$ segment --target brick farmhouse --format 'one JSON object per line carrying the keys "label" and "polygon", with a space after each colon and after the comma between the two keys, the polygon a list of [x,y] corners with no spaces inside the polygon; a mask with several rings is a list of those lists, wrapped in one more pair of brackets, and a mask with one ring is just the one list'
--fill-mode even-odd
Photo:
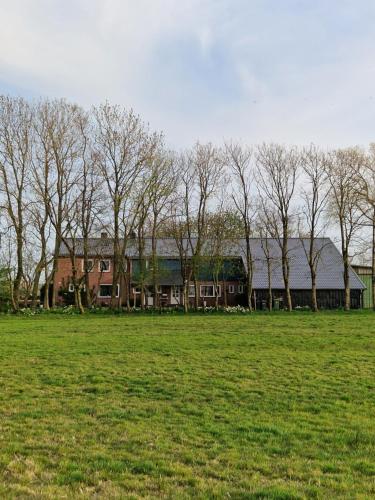
{"label": "brick farmhouse", "polygon": [[[199,269],[199,306],[215,306],[217,296],[219,305],[247,305],[245,244],[242,240],[227,244],[225,254],[221,256],[219,271],[208,249],[204,254]],[[253,259],[253,306],[259,309],[266,309],[269,287],[272,287],[273,307],[282,308],[286,302],[281,263],[281,254],[279,242],[272,239],[267,240],[268,258],[266,258],[264,240],[253,238],[251,244]],[[319,308],[338,308],[344,305],[343,261],[341,255],[331,240],[327,238],[316,239],[316,244],[319,255],[317,270],[317,296]],[[157,257],[157,305],[174,307],[183,306],[183,279],[180,256],[176,242],[173,238],[159,238],[156,243]],[[154,288],[151,284],[151,238],[145,238],[142,269],[146,270],[140,283],[140,262],[136,241],[129,241],[125,257],[127,264],[127,284],[116,283],[116,295],[122,304],[140,305],[140,296],[144,297],[144,306],[152,306],[154,302]],[[88,243],[89,253],[89,286],[92,293],[93,303],[98,306],[108,306],[111,300],[113,276],[113,241],[104,234],[99,238],[90,238]],[[289,238],[290,287],[294,307],[311,306],[311,278],[306,254],[309,241],[297,238]],[[54,284],[57,302],[63,304],[72,303],[74,288],[72,282],[72,265],[67,246],[62,244]],[[362,307],[362,296],[366,287],[354,271],[350,268],[351,307],[356,308]],[[76,266],[80,279],[84,274],[83,241],[79,239],[75,241]],[[192,305],[195,299],[195,289],[192,282],[189,282],[189,300]]]}

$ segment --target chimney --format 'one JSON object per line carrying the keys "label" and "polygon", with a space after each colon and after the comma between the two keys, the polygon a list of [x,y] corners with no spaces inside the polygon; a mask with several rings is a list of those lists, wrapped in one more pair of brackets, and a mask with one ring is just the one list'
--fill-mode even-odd
{"label": "chimney", "polygon": [[101,239],[106,239],[108,235],[107,236],[107,232],[101,232]]}

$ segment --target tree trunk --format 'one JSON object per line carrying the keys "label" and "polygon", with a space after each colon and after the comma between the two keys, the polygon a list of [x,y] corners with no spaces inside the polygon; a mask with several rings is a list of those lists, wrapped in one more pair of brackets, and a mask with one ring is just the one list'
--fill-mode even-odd
{"label": "tree trunk", "polygon": [[[51,304],[52,308],[54,308],[56,304],[56,298],[55,279],[55,275],[57,271],[58,265],[58,260],[61,242],[61,240],[58,234],[56,234],[55,246],[54,251],[53,261],[53,265],[50,278],[50,282],[52,285],[52,291]],[[59,231],[59,229],[56,230]]]}
{"label": "tree trunk", "polygon": [[374,312],[375,310],[375,206],[374,209],[373,217],[372,238],[372,305]]}
{"label": "tree trunk", "polygon": [[283,232],[282,255],[282,267],[284,284],[287,301],[287,308],[288,312],[291,312],[293,308],[292,305],[292,301],[290,289],[289,284],[289,271],[290,271],[288,259],[288,227],[287,222],[284,222],[283,227]]}
{"label": "tree trunk", "polygon": [[247,296],[248,306],[251,313],[252,310],[252,295],[253,269],[253,265],[251,249],[250,242],[250,236],[248,227],[246,225],[245,229],[246,233],[246,246],[247,268],[248,266],[247,273]]}
{"label": "tree trunk", "polygon": [[154,214],[153,220],[152,233],[151,239],[152,247],[152,278],[153,300],[153,308],[156,309],[158,308],[158,270],[157,251],[157,247],[156,232],[157,222]]}
{"label": "tree trunk", "polygon": [[45,285],[45,289],[43,305],[43,309],[48,310],[50,309],[49,292],[49,290],[51,282],[51,275],[48,276],[47,274],[47,270],[46,268]]}
{"label": "tree trunk", "polygon": [[23,275],[23,239],[22,234],[18,229],[16,238],[17,244],[17,271],[13,287],[13,308],[16,312],[19,308],[20,296],[20,292]]}
{"label": "tree trunk", "polygon": [[81,299],[81,293],[79,288],[75,285],[74,286],[74,295],[75,307],[79,310],[80,314],[84,314],[84,310]]}
{"label": "tree trunk", "polygon": [[247,297],[248,307],[250,311],[251,313],[253,309],[252,302],[252,280],[250,276],[250,270],[248,270],[247,277]]}
{"label": "tree trunk", "polygon": [[35,309],[37,305],[38,294],[40,279],[41,274],[43,270],[44,262],[44,258],[42,263],[40,260],[37,265],[35,271],[33,283],[32,287],[32,291],[31,296],[32,294],[31,309]]}
{"label": "tree trunk", "polygon": [[268,308],[270,312],[272,312],[273,306],[272,288],[271,275],[271,263],[270,258],[267,258],[267,265],[268,285]]}
{"label": "tree trunk", "polygon": [[89,276],[88,263],[88,245],[87,236],[85,235],[83,243],[84,271],[85,277],[84,275],[85,290],[84,290],[86,306],[87,308],[91,308],[92,304]]}
{"label": "tree trunk", "polygon": [[312,263],[310,267],[311,275],[311,283],[312,287],[311,292],[311,297],[312,311],[317,313],[318,309],[317,297],[316,282],[316,271],[313,264]]}
{"label": "tree trunk", "polygon": [[349,264],[348,253],[347,249],[345,249],[343,257],[344,263],[344,277],[345,297],[344,310],[349,312],[351,303],[350,302],[350,292],[349,271]]}
{"label": "tree trunk", "polygon": [[198,281],[194,275],[193,283],[194,282],[195,295],[194,299],[195,305],[195,310],[197,311],[199,307],[199,286]]}
{"label": "tree trunk", "polygon": [[183,290],[183,298],[184,312],[185,314],[188,313],[189,307],[189,282],[186,278],[184,281]]}
{"label": "tree trunk", "polygon": [[112,290],[110,303],[110,307],[112,310],[116,309],[117,304],[116,295],[117,283],[119,282],[120,274],[120,260],[121,256],[120,245],[120,232],[119,223],[120,203],[117,192],[114,195],[114,204],[113,213],[114,229],[113,252],[113,269]]}

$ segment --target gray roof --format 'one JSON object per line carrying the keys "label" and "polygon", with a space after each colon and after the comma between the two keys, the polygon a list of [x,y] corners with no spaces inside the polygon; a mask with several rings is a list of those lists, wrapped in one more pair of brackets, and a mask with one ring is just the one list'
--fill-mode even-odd
{"label": "gray roof", "polygon": [[[343,270],[343,261],[340,253],[332,241],[328,238],[317,238],[316,247],[319,253],[319,258],[317,266],[317,289],[344,289]],[[306,254],[309,243],[309,239],[292,238],[288,240],[288,252],[290,267],[290,288],[304,290],[311,288],[311,278]],[[251,238],[251,247],[254,264],[253,285],[256,289],[268,289],[267,263],[262,243],[261,238]],[[281,262],[281,249],[278,241],[274,239],[267,240],[271,258],[271,280],[273,289],[284,289]],[[89,243],[89,255],[95,257],[106,257],[113,255],[113,240],[109,238],[90,238]],[[179,254],[175,240],[171,238],[158,238],[157,243],[157,255],[161,257],[178,258]],[[234,242],[225,242],[223,254],[227,257],[241,257],[246,269],[246,255],[244,239]],[[366,287],[354,271],[350,268],[350,288],[355,289],[365,289]],[[128,257],[137,258],[138,254],[136,241],[129,241],[126,252]],[[145,245],[144,256],[151,256],[151,238],[145,238]],[[76,256],[83,256],[82,240],[78,239],[76,243]],[[60,255],[65,256],[69,255],[66,245],[62,244]],[[209,244],[205,244],[207,249],[203,251],[206,255],[210,254]],[[187,253],[190,254],[188,241],[185,240]],[[176,277],[176,282],[181,280]]]}

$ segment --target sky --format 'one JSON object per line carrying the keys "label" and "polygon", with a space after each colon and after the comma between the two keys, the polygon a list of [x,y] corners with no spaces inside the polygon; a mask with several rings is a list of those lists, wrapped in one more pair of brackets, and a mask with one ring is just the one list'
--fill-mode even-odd
{"label": "sky", "polygon": [[375,140],[375,1],[371,0],[0,0],[0,94],[20,95],[28,98],[64,97],[88,108],[106,100],[135,110],[153,129],[163,131],[170,146],[176,148],[188,147],[198,140],[221,144],[223,140],[238,140],[252,144],[267,141],[301,145],[313,142],[326,147],[365,145]]}

